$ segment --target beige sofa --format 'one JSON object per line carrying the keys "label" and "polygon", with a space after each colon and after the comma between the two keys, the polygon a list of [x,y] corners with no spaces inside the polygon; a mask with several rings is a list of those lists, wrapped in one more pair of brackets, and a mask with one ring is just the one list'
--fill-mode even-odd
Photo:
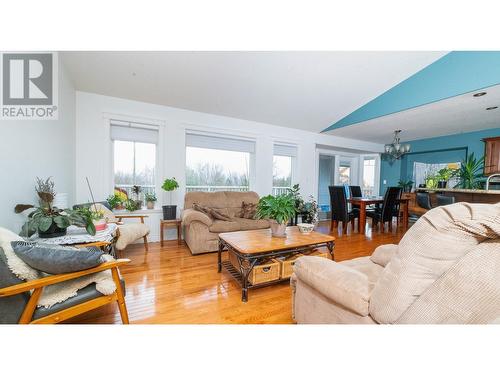
{"label": "beige sofa", "polygon": [[[184,209],[182,215],[182,223],[184,231],[184,238],[192,254],[196,254],[210,252],[214,252],[218,250],[218,233],[246,230],[261,229],[269,228],[269,224],[267,220],[260,220],[240,218],[237,216],[241,210],[243,202],[250,203],[258,203],[259,197],[257,193],[253,192],[236,192],[223,191],[219,192],[190,192],[186,193],[184,201]],[[203,213],[193,209],[193,203],[212,208],[216,208],[223,213],[231,217],[231,221],[215,220]]]}
{"label": "beige sofa", "polygon": [[293,317],[297,323],[358,323],[365,324],[382,323],[386,324],[399,323],[424,324],[447,323],[491,323],[500,321],[500,205],[458,203],[430,210],[414,224],[397,245],[384,245],[377,248],[371,257],[364,257],[338,263],[317,257],[302,257],[296,261],[291,281],[293,300]]}

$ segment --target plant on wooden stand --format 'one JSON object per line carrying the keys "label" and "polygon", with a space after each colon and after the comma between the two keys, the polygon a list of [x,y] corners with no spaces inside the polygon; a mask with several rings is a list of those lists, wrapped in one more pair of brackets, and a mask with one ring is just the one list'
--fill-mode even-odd
{"label": "plant on wooden stand", "polygon": [[484,164],[484,157],[477,159],[475,158],[474,153],[472,153],[462,161],[460,167],[456,172],[457,177],[459,177],[460,181],[458,187],[465,189],[478,189],[481,185],[481,180],[480,180],[483,175],[482,171]]}
{"label": "plant on wooden stand", "polygon": [[166,205],[162,206],[163,212],[163,219],[166,220],[172,220],[176,219],[176,205],[172,205],[172,191],[173,191],[179,187],[179,185],[174,176],[172,179],[165,179],[162,186],[162,189],[168,192],[169,192],[169,205]]}
{"label": "plant on wooden stand", "polygon": [[286,226],[290,219],[294,216],[296,212],[295,200],[292,194],[285,194],[276,196],[269,195],[261,198],[257,206],[256,216],[261,219],[269,219],[270,221],[272,235],[275,237],[286,237]]}

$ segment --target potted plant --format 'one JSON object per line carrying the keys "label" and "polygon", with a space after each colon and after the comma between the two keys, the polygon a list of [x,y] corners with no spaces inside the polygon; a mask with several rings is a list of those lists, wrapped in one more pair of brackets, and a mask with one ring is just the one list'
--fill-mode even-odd
{"label": "potted plant", "polygon": [[135,200],[129,199],[124,202],[124,206],[126,210],[132,212],[137,210],[140,209],[140,206],[139,206],[137,201]]}
{"label": "potted plant", "polygon": [[452,178],[455,172],[455,171],[447,167],[443,168],[437,172],[436,176],[437,180],[437,187],[441,189],[447,188],[447,184],[450,178]]}
{"label": "potted plant", "polygon": [[172,191],[173,191],[179,187],[179,185],[174,176],[172,179],[165,179],[162,186],[162,189],[168,192],[169,192],[169,205],[166,205],[162,206],[163,214],[163,219],[166,220],[172,220],[176,219],[176,205],[172,205]]}
{"label": "potted plant", "polygon": [[456,176],[458,177],[460,181],[458,185],[460,188],[467,189],[478,189],[481,185],[481,180],[484,161],[484,157],[477,159],[475,158],[474,153],[472,153],[462,161],[460,167],[456,172]]}
{"label": "potted plant", "polygon": [[261,198],[257,206],[256,216],[261,219],[269,219],[271,228],[272,236],[277,237],[286,237],[286,226],[288,222],[295,214],[296,210],[294,197],[290,194],[285,194],[276,196],[269,195]]}
{"label": "potted plant", "polygon": [[107,221],[104,215],[104,211],[93,207],[81,207],[76,210],[77,212],[88,220],[92,221],[94,225],[96,232],[106,229],[107,225]]}
{"label": "potted plant", "polygon": [[407,193],[411,192],[411,190],[413,186],[414,181],[413,181],[410,179],[404,180],[402,179],[398,181],[398,186],[402,188],[403,190],[403,192]]}
{"label": "potted plant", "polygon": [[153,192],[149,193],[145,193],[145,200],[147,205],[147,209],[154,209],[155,202],[157,201],[157,198],[155,193]]}
{"label": "potted plant", "polygon": [[310,196],[309,201],[304,203],[301,208],[301,212],[302,222],[315,225],[318,221],[318,206],[313,196]]}
{"label": "potted plant", "polygon": [[118,209],[116,210],[124,209],[124,202],[128,199],[126,194],[124,192],[115,189],[114,194],[110,195],[106,200],[109,205],[110,205],[111,209]]}
{"label": "potted plant", "polygon": [[136,209],[141,209],[142,207],[143,201],[141,198],[141,194],[142,190],[141,186],[135,185],[132,187],[132,191],[135,197]]}
{"label": "potted plant", "polygon": [[426,188],[433,189],[437,188],[438,184],[437,185],[437,180],[436,175],[432,174],[430,174],[425,178],[425,182]]}
{"label": "potted plant", "polygon": [[39,207],[29,204],[19,204],[15,206],[15,213],[21,213],[30,209],[35,209],[29,213],[27,222],[23,226],[20,234],[29,237],[37,232],[41,238],[51,238],[65,235],[69,226],[74,225],[86,228],[87,232],[92,235],[95,235],[95,227],[91,220],[76,211],[70,210],[62,210],[52,205],[56,194],[54,189],[54,185],[50,177],[44,181],[37,177],[37,185],[35,189],[39,199]]}

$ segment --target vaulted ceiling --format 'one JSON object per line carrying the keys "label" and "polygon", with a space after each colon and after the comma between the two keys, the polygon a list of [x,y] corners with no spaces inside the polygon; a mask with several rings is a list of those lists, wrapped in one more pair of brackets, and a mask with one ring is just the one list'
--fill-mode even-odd
{"label": "vaulted ceiling", "polygon": [[[62,52],[62,60],[78,90],[203,112],[319,132],[350,114],[445,55],[445,52]],[[354,134],[348,134],[353,138],[361,138]],[[387,133],[393,132],[391,126]]]}

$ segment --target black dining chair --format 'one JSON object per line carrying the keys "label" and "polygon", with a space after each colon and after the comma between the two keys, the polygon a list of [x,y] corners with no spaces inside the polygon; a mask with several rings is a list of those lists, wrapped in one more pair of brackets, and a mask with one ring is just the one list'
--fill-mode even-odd
{"label": "black dining chair", "polygon": [[[351,197],[356,198],[362,198],[362,191],[360,186],[349,186]],[[355,209],[359,210],[360,208],[361,207],[357,204],[352,204],[353,211]]]}
{"label": "black dining chair", "polygon": [[430,196],[428,192],[417,192],[416,195],[416,204],[420,207],[428,210],[432,209],[430,198]]}
{"label": "black dining chair", "polygon": [[374,210],[366,212],[367,217],[372,217],[372,227],[378,226],[379,223],[382,223],[382,230],[384,230],[386,221],[389,223],[389,230],[392,231],[392,220],[395,212],[399,204],[399,199],[401,195],[402,189],[401,187],[389,187],[386,191],[383,203],[381,208],[375,208]]}
{"label": "black dining chair", "polygon": [[455,197],[453,196],[447,196],[440,194],[439,194],[436,196],[437,200],[437,206],[441,206],[453,204],[455,203]]}
{"label": "black dining chair", "polygon": [[[329,186],[330,199],[332,211],[332,219],[330,227],[330,231],[333,231],[334,228],[338,226],[338,222],[342,222],[343,226],[342,231],[345,235],[347,232],[347,227],[348,223],[353,222],[355,218],[359,218],[359,210],[349,210],[349,207],[347,199],[347,194],[345,186]],[[354,224],[352,224],[352,228],[354,231]]]}

